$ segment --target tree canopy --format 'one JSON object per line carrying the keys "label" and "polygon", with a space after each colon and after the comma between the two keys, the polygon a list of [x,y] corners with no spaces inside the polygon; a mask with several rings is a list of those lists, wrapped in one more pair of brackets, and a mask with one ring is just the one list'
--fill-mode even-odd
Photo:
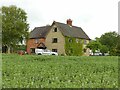
{"label": "tree canopy", "polygon": [[109,50],[109,54],[112,55],[117,56],[115,55],[120,55],[120,35],[118,33],[114,32],[106,32],[108,33],[104,33],[103,36],[102,34],[100,38],[97,37],[96,39],[90,42],[87,46],[89,48],[93,51],[94,54],[95,50],[100,50],[101,54],[102,52],[103,54],[108,52]]}
{"label": "tree canopy", "polygon": [[117,48],[116,48],[118,44],[118,40],[120,40],[118,37],[118,33],[114,32],[108,32],[102,35],[101,36],[99,40],[101,44],[107,46],[109,50],[111,56],[112,55],[117,55]]}
{"label": "tree canopy", "polygon": [[101,44],[101,43],[95,40],[93,40],[86,46],[89,48],[93,51],[94,54],[95,52],[95,50],[100,50]]}
{"label": "tree canopy", "polygon": [[15,45],[21,42],[22,42],[23,39],[28,37],[28,32],[29,26],[27,22],[27,16],[26,12],[22,9],[12,5],[8,7],[7,6],[3,6],[2,9],[2,44],[7,46],[10,47]]}
{"label": "tree canopy", "polygon": [[118,34],[115,32],[108,32],[106,33],[102,35],[101,34],[100,40],[99,40],[102,45],[106,45],[109,49],[110,51],[110,49],[115,47],[117,43],[117,38]]}

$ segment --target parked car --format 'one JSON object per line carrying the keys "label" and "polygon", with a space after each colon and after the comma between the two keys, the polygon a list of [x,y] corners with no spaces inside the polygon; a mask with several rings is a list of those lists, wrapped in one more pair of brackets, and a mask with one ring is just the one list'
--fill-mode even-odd
{"label": "parked car", "polygon": [[95,51],[94,56],[102,56],[102,53],[100,52],[96,52]]}
{"label": "parked car", "polygon": [[58,55],[58,53],[57,52],[53,52],[47,49],[40,49],[36,48],[35,50],[35,54],[40,55]]}
{"label": "parked car", "polygon": [[99,52],[92,53],[94,52],[90,53],[90,56],[102,56],[102,54],[103,53]]}

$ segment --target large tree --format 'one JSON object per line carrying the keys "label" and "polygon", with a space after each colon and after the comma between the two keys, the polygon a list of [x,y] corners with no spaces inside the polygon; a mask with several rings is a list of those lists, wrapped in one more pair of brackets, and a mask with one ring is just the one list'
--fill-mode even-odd
{"label": "large tree", "polygon": [[91,49],[93,53],[94,54],[96,50],[100,51],[103,55],[105,55],[103,54],[108,52],[108,47],[106,45],[102,45],[99,41],[99,38],[95,38],[95,40],[93,40],[86,46]]}
{"label": "large tree", "polygon": [[117,38],[118,34],[115,32],[108,32],[102,35],[101,36],[99,40],[102,45],[106,45],[109,49],[110,51],[110,49],[115,47],[117,43]]}
{"label": "large tree", "polygon": [[118,33],[114,32],[108,32],[102,35],[101,36],[99,40],[101,44],[107,46],[110,52],[110,55],[116,55],[116,49],[119,38],[118,40]]}
{"label": "large tree", "polygon": [[120,56],[120,35],[118,35],[117,40],[116,51],[116,55],[119,56]]}
{"label": "large tree", "polygon": [[29,26],[27,22],[27,16],[26,12],[22,9],[12,5],[8,7],[7,6],[3,6],[2,9],[2,44],[8,47],[8,48],[13,47],[19,43],[22,42],[22,41],[25,37],[26,39],[28,35],[28,27],[29,29],[28,25]]}
{"label": "large tree", "polygon": [[101,46],[101,43],[100,42],[96,40],[93,40],[86,46],[91,49],[94,54],[96,50],[100,50]]}

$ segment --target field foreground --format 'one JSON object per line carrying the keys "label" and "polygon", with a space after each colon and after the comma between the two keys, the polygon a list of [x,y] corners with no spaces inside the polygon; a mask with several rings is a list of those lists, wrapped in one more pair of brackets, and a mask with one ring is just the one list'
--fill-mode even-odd
{"label": "field foreground", "polygon": [[95,57],[73,56],[46,56],[28,55],[19,56],[21,55],[15,55],[9,54],[11,55],[5,54],[7,55],[3,54],[2,57],[2,75],[3,88],[118,88],[118,57],[112,57],[108,56],[104,57],[100,56],[101,57]]}

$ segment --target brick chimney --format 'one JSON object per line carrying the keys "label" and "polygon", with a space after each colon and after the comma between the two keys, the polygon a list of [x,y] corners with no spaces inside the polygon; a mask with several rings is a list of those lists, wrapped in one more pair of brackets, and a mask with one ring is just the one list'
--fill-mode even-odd
{"label": "brick chimney", "polygon": [[72,20],[71,19],[67,19],[67,24],[71,26],[72,26]]}

